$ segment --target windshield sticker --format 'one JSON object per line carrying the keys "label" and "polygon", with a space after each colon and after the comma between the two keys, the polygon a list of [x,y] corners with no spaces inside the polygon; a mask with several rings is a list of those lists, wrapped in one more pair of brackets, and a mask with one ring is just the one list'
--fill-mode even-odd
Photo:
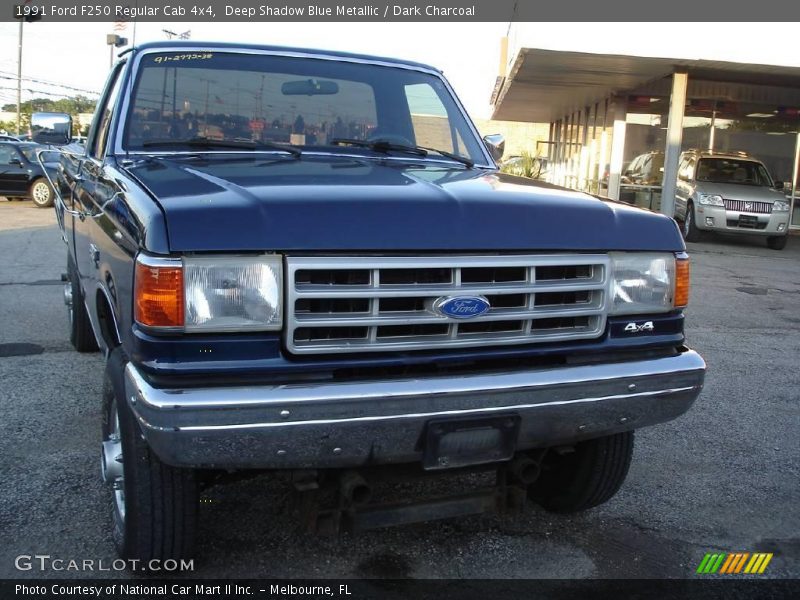
{"label": "windshield sticker", "polygon": [[203,60],[209,59],[213,57],[213,53],[191,53],[187,54],[178,54],[154,57],[154,62],[157,63],[176,61]]}

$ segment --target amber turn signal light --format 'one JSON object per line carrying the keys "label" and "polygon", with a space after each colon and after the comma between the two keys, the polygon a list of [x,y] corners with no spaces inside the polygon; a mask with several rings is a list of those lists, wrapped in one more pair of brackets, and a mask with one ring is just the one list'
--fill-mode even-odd
{"label": "amber turn signal light", "polygon": [[675,289],[674,298],[674,308],[682,308],[688,306],[690,285],[690,267],[688,256],[684,258],[676,258],[676,265]]}
{"label": "amber turn signal light", "polygon": [[184,319],[183,269],[180,263],[168,266],[154,266],[137,261],[135,271],[134,296],[134,318],[139,324],[150,327],[183,327]]}

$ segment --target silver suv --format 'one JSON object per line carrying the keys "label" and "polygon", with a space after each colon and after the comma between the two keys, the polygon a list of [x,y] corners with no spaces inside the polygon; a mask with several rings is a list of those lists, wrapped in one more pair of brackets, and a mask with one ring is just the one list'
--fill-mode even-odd
{"label": "silver suv", "polygon": [[762,162],[744,153],[736,153],[699,150],[690,150],[681,155],[679,163],[675,213],[676,219],[682,223],[681,229],[686,240],[692,242],[701,240],[704,231],[712,231],[765,236],[769,247],[778,250],[783,249],[786,244],[789,224],[790,205],[785,196],[780,183],[776,184]]}

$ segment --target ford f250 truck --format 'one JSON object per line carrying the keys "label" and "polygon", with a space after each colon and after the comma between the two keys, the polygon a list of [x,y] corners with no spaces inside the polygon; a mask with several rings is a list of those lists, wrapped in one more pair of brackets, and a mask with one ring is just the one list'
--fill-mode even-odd
{"label": "ford f250 truck", "polygon": [[[274,472],[296,490],[310,530],[360,529],[490,510],[518,510],[530,500],[551,511],[581,511],[609,500],[621,486],[631,461],[634,429],[674,419],[692,406],[704,383],[705,363],[684,344],[684,314],[689,292],[689,259],[674,220],[626,205],[499,172],[500,139],[481,138],[441,72],[423,64],[351,54],[260,46],[166,42],[141,45],[121,57],[109,76],[83,153],[65,152],[57,181],[57,214],[69,249],[65,293],[72,345],[79,351],[102,350],[106,358],[101,449],[102,473],[112,500],[115,541],[122,556],[144,559],[186,556],[193,550],[199,490],[229,473]],[[388,505],[370,500],[374,482],[385,478],[439,475],[480,469],[495,473],[491,486],[454,497],[416,498]]]}

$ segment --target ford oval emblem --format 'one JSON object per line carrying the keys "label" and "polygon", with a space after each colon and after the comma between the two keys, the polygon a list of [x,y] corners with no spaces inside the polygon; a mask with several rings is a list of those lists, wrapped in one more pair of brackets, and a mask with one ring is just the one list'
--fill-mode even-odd
{"label": "ford oval emblem", "polygon": [[490,310],[491,306],[488,300],[482,296],[453,296],[438,298],[434,303],[434,310],[442,315],[458,319],[467,319],[477,317],[485,313]]}

